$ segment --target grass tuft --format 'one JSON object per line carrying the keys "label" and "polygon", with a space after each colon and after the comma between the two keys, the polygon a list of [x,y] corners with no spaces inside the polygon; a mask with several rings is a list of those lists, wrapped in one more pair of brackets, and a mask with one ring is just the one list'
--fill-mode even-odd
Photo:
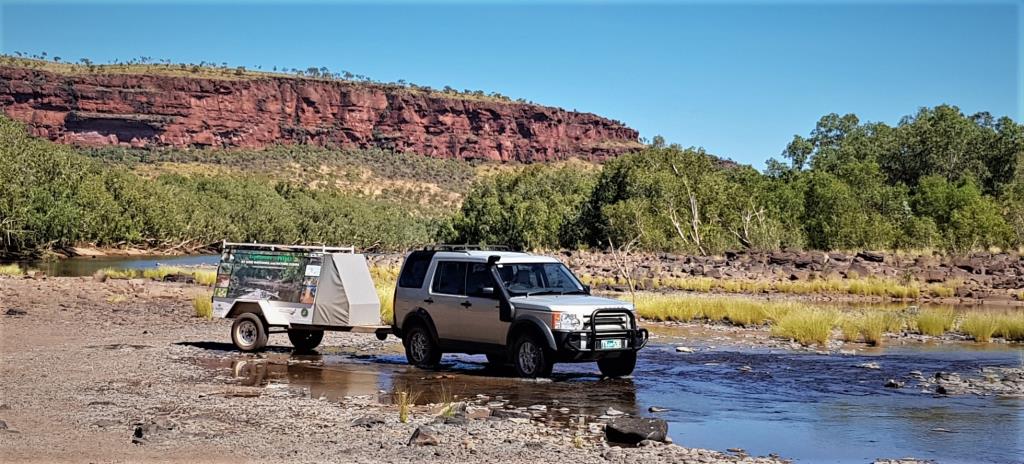
{"label": "grass tuft", "polygon": [[998,330],[1000,321],[998,315],[987,312],[979,312],[968,313],[964,318],[960,325],[960,331],[972,337],[976,342],[986,343],[990,341],[992,337]]}
{"label": "grass tuft", "polygon": [[15,264],[0,265],[0,276],[20,276],[24,274],[24,270],[21,269],[19,265],[15,263]]}
{"label": "grass tuft", "polygon": [[772,327],[771,332],[772,336],[794,340],[803,345],[826,344],[832,329],[838,320],[838,316],[835,311],[809,308],[793,309],[784,315]]}
{"label": "grass tuft", "polygon": [[137,274],[135,270],[127,269],[123,269],[105,268],[98,271],[110,279],[123,279],[121,280],[131,279],[135,278]]}
{"label": "grass tuft", "polygon": [[394,315],[393,301],[399,270],[399,268],[395,267],[373,266],[370,271],[380,303],[381,320],[383,324],[392,324]]}
{"label": "grass tuft", "polygon": [[198,317],[206,319],[212,319],[213,315],[212,302],[212,295],[207,293],[202,293],[197,295],[193,299],[193,306],[195,314]]}
{"label": "grass tuft", "polygon": [[393,400],[399,409],[399,421],[406,424],[409,420],[411,409],[420,395],[420,393],[411,389],[407,384],[403,387],[396,386],[392,394]]}
{"label": "grass tuft", "polygon": [[952,308],[944,307],[942,308],[930,308],[922,310],[917,316],[916,321],[917,331],[922,334],[932,336],[940,336],[954,327],[956,319],[955,311]]}

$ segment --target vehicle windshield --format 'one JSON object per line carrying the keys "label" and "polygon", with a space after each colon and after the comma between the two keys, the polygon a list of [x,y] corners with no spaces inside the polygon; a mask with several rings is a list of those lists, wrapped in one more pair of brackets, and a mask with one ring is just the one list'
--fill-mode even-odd
{"label": "vehicle windshield", "polygon": [[497,271],[506,290],[513,296],[545,294],[580,294],[585,293],[583,286],[575,277],[567,267],[560,263],[518,263],[514,264],[497,264]]}

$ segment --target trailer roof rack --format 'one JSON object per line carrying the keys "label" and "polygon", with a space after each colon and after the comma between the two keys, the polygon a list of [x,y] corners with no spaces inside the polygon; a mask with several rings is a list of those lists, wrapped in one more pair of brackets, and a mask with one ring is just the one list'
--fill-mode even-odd
{"label": "trailer roof rack", "polygon": [[461,251],[465,252],[472,251],[512,251],[511,247],[503,245],[490,245],[468,244],[438,244],[424,247],[424,250],[429,251]]}
{"label": "trailer roof rack", "polygon": [[315,245],[296,245],[270,244],[235,242],[222,241],[222,250],[227,248],[244,249],[252,249],[272,251],[285,251],[302,250],[311,251],[334,252],[354,253],[355,249],[351,246],[337,246]]}

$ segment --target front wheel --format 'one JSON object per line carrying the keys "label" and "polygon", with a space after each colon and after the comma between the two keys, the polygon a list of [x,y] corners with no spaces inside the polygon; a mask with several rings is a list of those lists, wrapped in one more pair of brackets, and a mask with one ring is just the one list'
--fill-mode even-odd
{"label": "front wheel", "polygon": [[543,339],[538,338],[535,334],[526,333],[518,337],[513,346],[512,355],[512,359],[517,375],[521,377],[527,378],[550,377],[553,367],[553,354],[545,345]]}
{"label": "front wheel", "polygon": [[251,313],[246,313],[236,317],[232,325],[232,340],[235,346],[240,350],[246,352],[250,352],[263,349],[267,345],[268,339],[267,329],[258,315]]}
{"label": "front wheel", "polygon": [[607,377],[622,377],[630,375],[634,371],[637,359],[637,351],[630,351],[624,352],[619,356],[614,358],[602,358],[597,361],[598,366],[602,374]]}
{"label": "front wheel", "polygon": [[288,331],[288,337],[296,352],[309,352],[318,347],[322,340],[324,335],[324,330],[306,330],[292,329]]}
{"label": "front wheel", "polygon": [[422,326],[415,326],[405,334],[404,341],[407,360],[411,365],[422,368],[433,368],[440,362],[442,353],[438,344],[434,342],[433,338],[428,330]]}

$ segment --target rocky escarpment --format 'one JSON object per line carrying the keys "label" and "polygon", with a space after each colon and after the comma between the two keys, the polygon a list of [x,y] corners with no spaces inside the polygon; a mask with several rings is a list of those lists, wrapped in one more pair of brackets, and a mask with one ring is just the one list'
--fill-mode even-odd
{"label": "rocky escarpment", "polygon": [[26,123],[34,135],[65,143],[88,145],[121,145],[137,147],[181,147],[259,148],[275,144],[304,144],[351,148],[380,147],[444,158],[531,161],[551,161],[575,156],[599,161],[638,146],[638,132],[617,122],[591,114],[487,98],[473,98],[382,85],[258,75],[235,79],[223,79],[151,74],[77,73],[64,74],[10,65],[0,67],[0,108],[7,116]]}

